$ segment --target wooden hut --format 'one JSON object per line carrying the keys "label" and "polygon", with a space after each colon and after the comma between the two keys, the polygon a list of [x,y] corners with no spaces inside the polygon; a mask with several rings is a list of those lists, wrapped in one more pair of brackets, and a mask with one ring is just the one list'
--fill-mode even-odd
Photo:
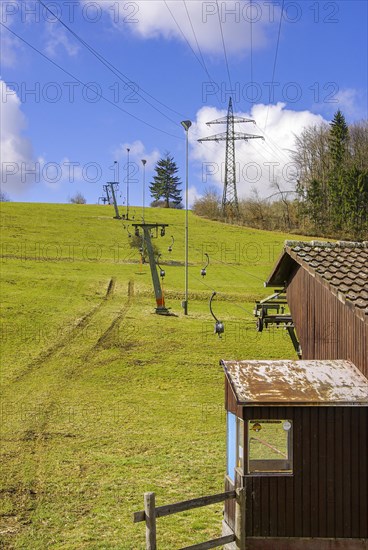
{"label": "wooden hut", "polygon": [[[227,470],[225,480],[226,491],[245,487],[246,496],[245,517],[246,550],[368,550],[368,248],[367,243],[313,243],[286,242],[284,250],[265,285],[285,289],[296,333],[301,345],[302,361],[221,361],[225,371],[225,403],[227,414]],[[235,503],[229,500],[225,506],[223,534],[234,531]],[[233,543],[225,548],[237,548]]]}
{"label": "wooden hut", "polygon": [[[226,490],[233,490],[244,486],[246,490],[246,550],[333,549],[360,550],[368,548],[368,380],[351,362],[339,360],[329,361],[224,361],[227,422],[227,455]],[[234,529],[235,515],[234,500],[225,504],[224,535]]]}
{"label": "wooden hut", "polygon": [[269,287],[281,286],[286,288],[287,300],[301,347],[303,359],[346,359],[352,361],[368,378],[368,242],[360,243],[349,242],[327,243],[315,241],[305,242],[286,241],[283,251],[265,285]]}

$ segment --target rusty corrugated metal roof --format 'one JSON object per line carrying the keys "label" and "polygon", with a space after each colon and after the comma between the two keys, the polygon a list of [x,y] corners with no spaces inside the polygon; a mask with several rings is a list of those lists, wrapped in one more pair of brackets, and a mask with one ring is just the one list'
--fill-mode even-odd
{"label": "rusty corrugated metal roof", "polygon": [[336,243],[316,241],[307,242],[293,241],[286,241],[283,252],[265,285],[270,286],[284,285],[295,268],[295,263],[300,265],[312,275],[317,277],[327,285],[331,292],[337,296],[343,303],[353,306],[357,315],[364,321],[368,323],[368,242],[347,242],[341,241]]}
{"label": "rusty corrugated metal roof", "polygon": [[239,404],[250,405],[301,405],[337,406],[346,405],[368,405],[368,381],[352,362],[344,360],[302,360],[298,361],[286,360],[269,361],[263,360],[225,361],[221,362]]}

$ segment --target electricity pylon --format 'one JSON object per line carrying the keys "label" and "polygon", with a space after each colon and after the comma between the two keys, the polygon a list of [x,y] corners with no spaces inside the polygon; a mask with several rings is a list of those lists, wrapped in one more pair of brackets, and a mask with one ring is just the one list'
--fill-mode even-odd
{"label": "electricity pylon", "polygon": [[255,124],[254,120],[233,115],[232,99],[230,96],[227,116],[208,122],[207,125],[218,124],[226,124],[226,132],[199,139],[198,142],[213,141],[226,141],[225,168],[225,177],[222,201],[222,215],[236,218],[239,214],[239,210],[236,183],[235,143],[235,140],[242,140],[247,141],[251,139],[264,139],[262,136],[235,132],[234,127],[234,123],[252,122]]}

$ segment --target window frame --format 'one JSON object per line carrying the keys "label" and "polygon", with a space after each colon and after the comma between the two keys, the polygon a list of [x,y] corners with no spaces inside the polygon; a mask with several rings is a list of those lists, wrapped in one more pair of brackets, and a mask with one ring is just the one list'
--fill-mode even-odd
{"label": "window frame", "polygon": [[245,455],[245,438],[244,440],[245,433],[245,421],[237,416],[236,421],[236,469],[240,470],[241,473],[244,474],[245,458],[244,453]]}
{"label": "window frame", "polygon": [[[274,477],[276,476],[289,477],[294,475],[293,450],[293,432],[294,426],[292,420],[287,418],[281,419],[273,419],[269,418],[267,419],[248,419],[246,423],[246,443],[247,447],[246,466],[246,470],[245,475],[250,477],[269,476]],[[289,422],[291,426],[289,430],[287,430],[287,449],[288,453],[286,459],[261,459],[257,460],[260,464],[263,463],[267,466],[267,461],[269,466],[274,465],[273,469],[256,470],[258,471],[251,470],[251,462],[256,462],[256,460],[251,461],[250,456],[251,443],[250,445],[250,425],[258,422],[261,423],[268,423]],[[284,464],[288,468],[281,468]],[[279,465],[280,469],[274,468]]]}

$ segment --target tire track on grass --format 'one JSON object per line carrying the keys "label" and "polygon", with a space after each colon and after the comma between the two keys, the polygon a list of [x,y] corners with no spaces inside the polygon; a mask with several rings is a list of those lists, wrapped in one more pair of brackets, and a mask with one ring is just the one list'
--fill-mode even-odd
{"label": "tire track on grass", "polygon": [[[94,346],[85,354],[84,359],[89,361],[95,353],[102,349],[105,349],[109,347],[115,342],[116,345],[116,335],[119,334],[119,329],[121,324],[126,317],[132,305],[133,294],[129,293],[127,303],[122,309],[104,332],[98,339]],[[118,347],[122,347],[119,344]]]}
{"label": "tire track on grass", "polygon": [[[5,493],[12,502],[12,510],[0,516],[0,532],[9,548],[16,542],[15,537],[20,536],[32,522],[32,516],[37,508],[42,502],[44,497],[48,495],[48,481],[43,471],[44,458],[51,441],[63,438],[75,438],[79,437],[72,431],[58,431],[52,430],[52,424],[55,418],[55,411],[59,406],[54,396],[60,395],[60,387],[54,387],[52,394],[48,394],[44,403],[37,402],[37,412],[36,416],[29,414],[28,422],[24,425],[21,436],[15,441],[23,441],[27,446],[27,453],[32,455],[32,463],[35,470],[32,481],[27,483],[16,482],[1,489],[0,494]],[[56,342],[27,365],[26,369],[11,382],[17,382],[33,372],[35,368],[39,368],[53,359],[56,354],[63,348],[68,348],[71,342],[77,340],[85,328],[113,295],[115,290],[116,278],[111,278],[108,284],[105,295],[101,301],[83,316],[67,335]],[[132,296],[129,294],[127,305],[112,322],[108,328],[93,347],[93,349],[98,348],[114,328],[125,316],[130,306]],[[71,382],[70,373],[65,372],[66,380]],[[66,384],[64,379],[63,387],[65,391]],[[42,410],[42,415],[38,412]],[[22,494],[24,498],[19,498]]]}
{"label": "tire track on grass", "polygon": [[116,278],[111,278],[107,286],[106,293],[102,300],[89,311],[85,314],[82,317],[74,327],[64,336],[54,343],[47,349],[43,351],[27,365],[25,367],[20,373],[12,379],[11,383],[18,382],[35,370],[40,368],[57,354],[61,350],[77,338],[96,315],[113,295],[116,284]]}

